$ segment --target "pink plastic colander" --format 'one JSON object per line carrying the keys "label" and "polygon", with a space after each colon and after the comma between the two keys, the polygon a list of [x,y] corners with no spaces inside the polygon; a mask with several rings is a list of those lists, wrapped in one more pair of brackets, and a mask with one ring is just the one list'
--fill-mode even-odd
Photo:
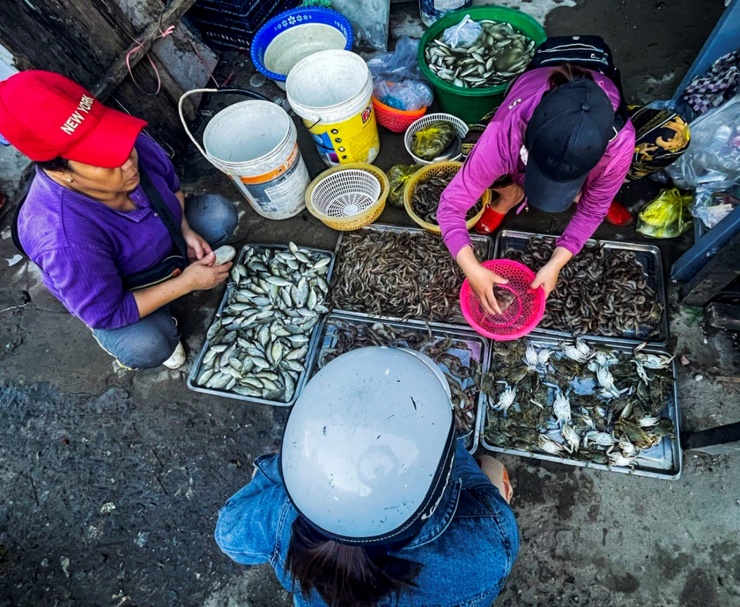
{"label": "pink plastic colander", "polygon": [[468,323],[480,334],[491,339],[502,341],[515,340],[528,334],[537,326],[545,312],[545,293],[541,286],[532,290],[530,286],[536,274],[526,266],[516,261],[502,259],[484,261],[483,266],[509,281],[510,282],[498,286],[513,292],[515,298],[501,315],[491,315],[484,311],[477,296],[473,291],[467,279],[463,283],[460,293],[460,304],[463,315]]}

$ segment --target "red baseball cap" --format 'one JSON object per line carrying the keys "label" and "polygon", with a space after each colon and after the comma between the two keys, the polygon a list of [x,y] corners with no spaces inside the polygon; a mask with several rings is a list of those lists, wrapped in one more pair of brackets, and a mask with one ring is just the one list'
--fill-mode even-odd
{"label": "red baseball cap", "polygon": [[14,75],[0,83],[0,132],[14,147],[34,161],[47,161],[59,157],[99,167],[114,168],[124,164],[129,156],[140,131],[147,125],[146,121],[107,107],[92,97],[91,93],[73,81],[59,74],[38,70],[29,70]]}

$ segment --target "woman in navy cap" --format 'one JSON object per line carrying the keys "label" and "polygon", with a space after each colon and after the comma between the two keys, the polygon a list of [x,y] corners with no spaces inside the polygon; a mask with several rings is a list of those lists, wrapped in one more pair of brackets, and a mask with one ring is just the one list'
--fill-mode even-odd
{"label": "woman in navy cap", "polygon": [[[480,265],[473,252],[465,223],[465,215],[487,188],[492,187],[499,196],[486,211],[486,232],[495,230],[509,211],[526,203],[533,208],[552,213],[563,212],[577,200],[575,213],[561,236],[549,261],[538,271],[532,287],[543,287],[547,295],[555,288],[560,270],[584,245],[606,216],[633,163],[641,159],[636,152],[636,132],[623,100],[617,72],[611,60],[611,52],[600,38],[593,36],[551,38],[539,49],[532,66],[516,79],[463,166],[444,192],[439,203],[438,219],[446,245],[464,272],[486,311],[491,314],[501,313],[493,293],[493,284],[506,281]],[[682,145],[672,145],[663,166],[677,157],[688,143],[688,132],[687,128],[673,134]],[[653,126],[651,136],[656,137],[660,131]],[[561,60],[572,56],[573,62]]]}

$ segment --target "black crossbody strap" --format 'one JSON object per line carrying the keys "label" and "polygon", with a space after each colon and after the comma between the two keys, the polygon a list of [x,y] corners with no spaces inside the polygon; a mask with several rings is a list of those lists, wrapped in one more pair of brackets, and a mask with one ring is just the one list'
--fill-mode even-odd
{"label": "black crossbody strap", "polygon": [[176,223],[174,218],[169,208],[154,185],[149,176],[139,165],[140,181],[142,188],[167,229],[180,254],[187,260],[187,247],[180,228]]}
{"label": "black crossbody strap", "polygon": [[21,244],[18,232],[18,224],[21,208],[25,201],[28,194],[24,194],[15,209],[11,224],[11,235],[12,241],[18,251],[24,256],[28,257],[28,256]]}

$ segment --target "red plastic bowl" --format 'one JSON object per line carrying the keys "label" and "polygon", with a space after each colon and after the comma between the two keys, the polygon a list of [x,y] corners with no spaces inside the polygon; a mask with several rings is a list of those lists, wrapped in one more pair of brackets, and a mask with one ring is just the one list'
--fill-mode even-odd
{"label": "red plastic bowl", "polygon": [[509,280],[508,284],[498,286],[510,290],[516,297],[501,315],[491,315],[484,311],[477,296],[473,291],[467,279],[463,283],[460,293],[460,304],[462,313],[466,320],[479,334],[494,340],[505,341],[518,339],[530,333],[542,319],[545,311],[545,294],[543,288],[531,289],[530,285],[535,277],[535,273],[526,266],[516,261],[502,259],[483,261],[482,266]]}

